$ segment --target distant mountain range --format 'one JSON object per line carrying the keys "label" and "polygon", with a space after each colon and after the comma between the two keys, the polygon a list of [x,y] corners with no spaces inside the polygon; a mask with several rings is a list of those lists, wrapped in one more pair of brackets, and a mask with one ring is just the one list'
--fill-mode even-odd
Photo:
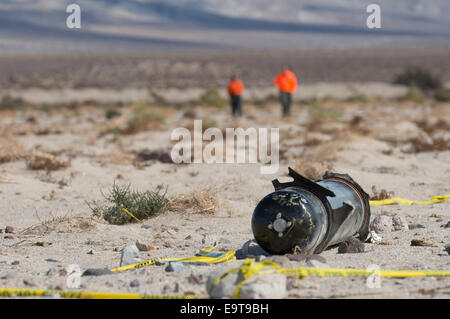
{"label": "distant mountain range", "polygon": [[[371,30],[366,27],[366,7],[372,0],[176,0],[74,0],[66,1],[44,0],[1,0],[0,5],[0,52],[17,51],[116,51],[206,49],[290,49],[342,47],[450,46],[450,0],[376,0],[382,9],[382,29]],[[82,12],[82,29],[72,31],[66,27],[66,6],[70,3],[80,4]]]}

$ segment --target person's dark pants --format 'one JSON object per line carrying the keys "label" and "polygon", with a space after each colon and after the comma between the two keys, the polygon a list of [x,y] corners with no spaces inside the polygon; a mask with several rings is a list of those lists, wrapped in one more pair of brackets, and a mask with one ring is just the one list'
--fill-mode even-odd
{"label": "person's dark pants", "polygon": [[282,107],[282,112],[284,117],[289,117],[291,113],[291,110],[292,94],[288,92],[280,92],[280,100]]}
{"label": "person's dark pants", "polygon": [[240,95],[231,95],[232,117],[238,117],[242,116],[242,100]]}

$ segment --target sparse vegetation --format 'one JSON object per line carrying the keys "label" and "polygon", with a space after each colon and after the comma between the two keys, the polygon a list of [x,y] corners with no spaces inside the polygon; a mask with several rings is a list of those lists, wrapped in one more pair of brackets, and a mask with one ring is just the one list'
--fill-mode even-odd
{"label": "sparse vegetation", "polygon": [[28,169],[33,170],[46,170],[47,172],[61,169],[66,168],[70,165],[70,162],[59,159],[54,156],[53,155],[37,151],[33,151],[31,154],[26,157],[26,165]]}
{"label": "sparse vegetation", "polygon": [[394,81],[395,84],[405,85],[411,87],[415,87],[420,89],[423,91],[434,90],[440,88],[442,85],[441,80],[437,77],[433,75],[428,71],[418,67],[408,67],[405,71],[397,76]]}
{"label": "sparse vegetation", "polygon": [[377,186],[372,185],[372,195],[370,196],[370,200],[382,200],[391,198],[394,196],[394,192],[389,192],[384,189],[379,190],[375,187]]}
{"label": "sparse vegetation", "polygon": [[94,216],[103,218],[105,220],[110,224],[119,225],[136,222],[136,220],[127,214],[121,207],[125,208],[134,215],[137,219],[142,220],[155,216],[165,210],[168,200],[166,197],[166,192],[162,192],[162,188],[159,188],[155,191],[147,191],[141,192],[133,190],[129,186],[119,186],[114,183],[113,187],[108,194],[103,194],[104,198],[108,203],[107,205],[101,205],[96,202],[92,202],[88,204]]}
{"label": "sparse vegetation", "polygon": [[112,119],[116,117],[118,117],[122,114],[121,113],[119,110],[111,108],[112,109],[107,109],[105,112],[105,117],[108,119]]}
{"label": "sparse vegetation", "polygon": [[443,102],[449,102],[450,100],[450,88],[441,88],[437,90],[436,90],[434,94],[434,98],[438,101]]}
{"label": "sparse vegetation", "polygon": [[16,98],[12,97],[9,95],[4,95],[0,101],[0,110],[21,110],[25,108],[26,104],[24,100],[20,98]]}
{"label": "sparse vegetation", "polygon": [[25,156],[25,152],[21,144],[8,133],[0,133],[0,164],[15,161],[20,159]]}
{"label": "sparse vegetation", "polygon": [[424,94],[418,89],[416,88],[412,88],[408,90],[408,91],[405,95],[398,97],[398,101],[402,102],[406,102],[423,103],[425,100]]}
{"label": "sparse vegetation", "polygon": [[218,201],[216,197],[211,188],[208,187],[197,190],[191,193],[179,195],[169,201],[167,208],[169,210],[179,212],[186,212],[206,214],[212,215],[217,211],[218,205]]}
{"label": "sparse vegetation", "polygon": [[216,87],[208,87],[202,95],[200,96],[198,101],[196,101],[199,105],[208,106],[214,106],[220,109],[224,107],[225,107],[226,103],[227,103],[225,99],[220,96],[219,91]]}
{"label": "sparse vegetation", "polygon": [[150,107],[146,105],[140,105],[134,109],[132,117],[128,121],[125,128],[121,130],[121,133],[126,134],[134,134],[139,132],[148,130],[158,128],[165,123],[166,119],[163,115],[154,110],[150,109]]}

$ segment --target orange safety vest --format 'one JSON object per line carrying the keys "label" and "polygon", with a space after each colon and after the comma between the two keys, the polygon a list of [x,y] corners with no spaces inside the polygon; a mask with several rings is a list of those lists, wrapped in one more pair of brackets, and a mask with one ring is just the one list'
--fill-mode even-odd
{"label": "orange safety vest", "polygon": [[242,94],[244,90],[244,86],[241,80],[237,79],[235,80],[230,82],[228,86],[228,91],[229,95],[242,95]]}
{"label": "orange safety vest", "polygon": [[298,84],[297,79],[294,73],[288,70],[289,71],[284,71],[278,74],[274,81],[274,84],[278,87],[281,92],[284,92],[295,93]]}

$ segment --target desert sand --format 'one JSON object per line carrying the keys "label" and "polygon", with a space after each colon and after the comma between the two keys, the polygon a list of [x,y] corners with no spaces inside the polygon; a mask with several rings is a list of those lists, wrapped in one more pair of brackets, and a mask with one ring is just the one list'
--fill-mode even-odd
{"label": "desert sand", "polygon": [[[419,101],[399,101],[394,97],[407,89],[394,87],[366,93],[367,99],[346,97],[340,85],[328,84],[329,91],[342,92],[341,100],[325,94],[319,99],[294,105],[292,118],[285,120],[281,118],[279,105],[274,100],[257,106],[249,102],[244,104],[244,118],[233,120],[227,107],[221,109],[211,106],[168,107],[152,103],[143,105],[165,119],[130,134],[116,134],[112,128],[125,126],[136,107],[142,107],[143,102],[132,101],[117,108],[121,115],[110,120],[106,118],[104,108],[78,104],[71,108],[54,108],[47,110],[31,108],[20,111],[4,110],[0,112],[0,229],[0,287],[67,290],[65,273],[58,271],[71,264],[77,264],[82,268],[118,268],[122,249],[139,241],[158,249],[139,253],[142,260],[157,257],[190,257],[215,241],[219,241],[219,250],[239,250],[245,242],[253,239],[251,224],[252,212],[258,201],[273,190],[271,180],[275,178],[287,181],[287,166],[293,167],[310,178],[317,179],[327,170],[349,174],[371,195],[382,189],[406,199],[427,200],[430,196],[450,194],[450,105],[429,100]],[[380,233],[382,244],[365,243],[365,253],[337,254],[337,247],[321,253],[330,267],[363,268],[376,264],[382,269],[437,270],[450,270],[450,258],[443,246],[450,243],[449,228],[442,227],[450,220],[450,202],[423,206],[385,206],[372,208],[372,219],[379,215],[402,216],[411,224],[422,224],[424,228]],[[192,127],[194,119],[202,119],[220,128],[233,127],[280,127],[280,169],[275,175],[260,175],[260,164],[197,164],[179,165],[155,161],[137,162],[137,155],[144,150],[169,152],[174,143],[170,141],[171,130],[178,127]],[[167,211],[140,224],[113,225],[93,216],[87,202],[103,200],[102,192],[108,192],[114,183],[143,191],[166,186],[169,199],[207,189],[215,205],[205,213],[191,206],[182,211]],[[288,277],[288,298],[449,298],[450,278],[434,278],[382,279],[380,288],[368,288],[364,278],[330,278],[308,277],[300,281]],[[152,266],[99,277],[82,277],[79,291],[133,292],[151,294],[208,297],[205,283],[210,273],[236,265],[243,261],[230,263],[191,266],[180,272],[170,273],[165,271],[165,266]],[[45,153],[67,163],[66,167],[51,171],[31,169],[29,162],[36,151]],[[410,240],[423,238],[433,241],[433,247],[413,247]],[[280,258],[285,267],[300,267],[306,264]],[[131,288],[130,283],[137,278],[139,286]],[[14,227],[13,233],[5,233],[6,226]],[[37,246],[40,241],[49,245]]]}

